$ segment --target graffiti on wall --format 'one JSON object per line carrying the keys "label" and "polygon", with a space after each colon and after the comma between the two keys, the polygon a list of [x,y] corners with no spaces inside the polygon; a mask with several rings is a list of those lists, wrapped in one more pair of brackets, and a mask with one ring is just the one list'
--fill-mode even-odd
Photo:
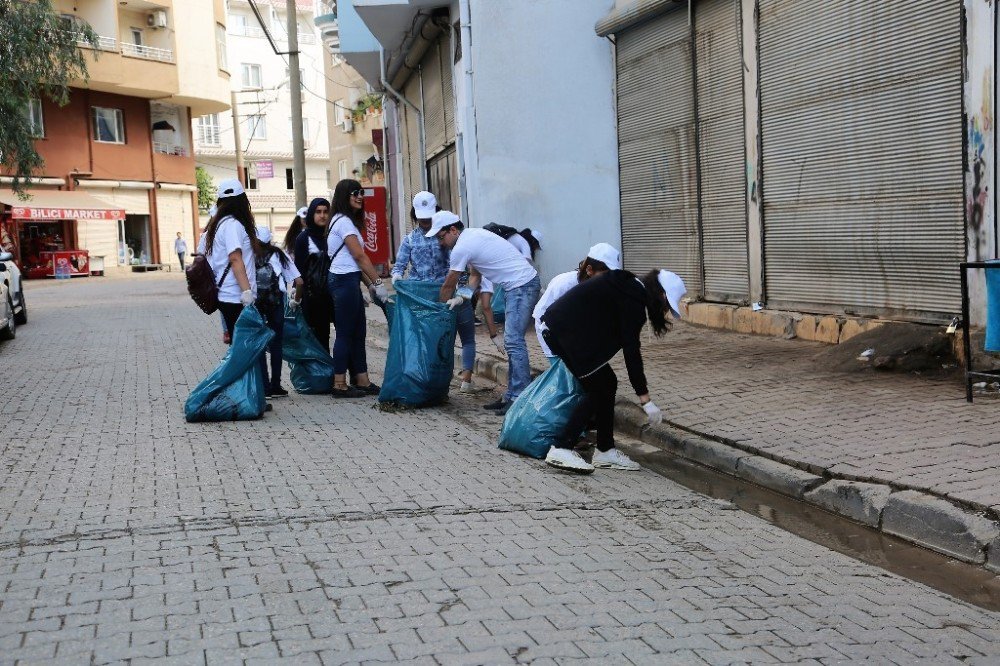
{"label": "graffiti on wall", "polygon": [[968,226],[968,256],[970,260],[979,261],[996,258],[997,224],[994,202],[995,154],[995,98],[994,61],[996,44],[994,39],[995,5],[993,0],[966,0],[967,33],[966,58],[965,107],[967,111],[967,164],[965,201]]}

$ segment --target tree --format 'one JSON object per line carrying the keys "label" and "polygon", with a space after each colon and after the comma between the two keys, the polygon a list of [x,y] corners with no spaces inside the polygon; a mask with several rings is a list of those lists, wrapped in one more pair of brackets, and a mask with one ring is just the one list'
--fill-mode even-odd
{"label": "tree", "polygon": [[196,167],[195,172],[198,191],[198,207],[202,210],[209,210],[216,200],[216,187],[210,174],[203,167]]}
{"label": "tree", "polygon": [[82,21],[69,27],[53,10],[50,0],[0,0],[0,121],[0,167],[13,176],[13,190],[25,198],[25,185],[30,183],[31,176],[44,166],[44,161],[36,151],[30,118],[30,102],[45,97],[61,107],[68,103],[70,96],[69,84],[76,79],[87,81],[88,75],[85,57],[79,48],[81,44],[97,45],[98,37],[91,27]]}

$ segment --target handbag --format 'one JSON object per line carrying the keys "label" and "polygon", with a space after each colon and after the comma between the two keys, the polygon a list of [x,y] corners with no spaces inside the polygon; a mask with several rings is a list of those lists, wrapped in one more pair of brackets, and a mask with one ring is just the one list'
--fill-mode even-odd
{"label": "handbag", "polygon": [[219,306],[218,293],[230,270],[231,266],[227,265],[220,279],[216,282],[214,272],[206,257],[201,254],[194,254],[191,263],[185,268],[185,275],[189,294],[202,311],[207,314],[211,314],[217,311]]}

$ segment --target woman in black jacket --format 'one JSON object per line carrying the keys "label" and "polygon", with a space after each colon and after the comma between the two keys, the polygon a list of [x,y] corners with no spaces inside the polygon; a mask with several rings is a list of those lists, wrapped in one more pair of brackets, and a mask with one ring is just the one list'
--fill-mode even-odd
{"label": "woman in black jacket", "polygon": [[[586,393],[586,398],[574,412],[567,425],[563,442],[551,448],[545,462],[555,467],[581,473],[590,473],[597,467],[630,470],[638,470],[640,466],[615,448],[613,426],[617,378],[609,363],[620,349],[623,353],[629,379],[651,424],[662,422],[662,413],[649,397],[640,347],[640,333],[648,318],[656,335],[660,336],[671,327],[665,315],[669,309],[679,318],[679,302],[684,293],[683,283],[679,277],[667,271],[650,271],[641,280],[628,271],[614,270],[594,277],[574,287],[552,304],[542,318],[548,329],[543,334],[548,345],[580,382]],[[587,462],[573,450],[577,437],[593,416],[596,421],[597,438],[593,464]]]}
{"label": "woman in black jacket", "polygon": [[330,333],[333,307],[326,286],[327,273],[329,266],[327,237],[330,217],[330,202],[323,198],[314,198],[310,204],[303,219],[304,227],[294,242],[294,262],[304,280],[303,301],[302,305],[304,318],[323,349],[330,350]]}

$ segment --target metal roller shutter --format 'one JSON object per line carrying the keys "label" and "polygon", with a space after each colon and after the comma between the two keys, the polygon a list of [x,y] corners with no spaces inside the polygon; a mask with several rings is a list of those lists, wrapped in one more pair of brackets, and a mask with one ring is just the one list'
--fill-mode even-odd
{"label": "metal roller shutter", "polygon": [[[405,198],[406,217],[409,221],[409,211],[414,195],[422,189],[422,171],[425,167],[425,161],[420,149],[420,124],[417,114],[407,105],[402,106],[405,127],[404,134],[406,143],[406,147],[404,151],[406,176],[404,192]],[[404,89],[404,96],[413,103],[419,105],[420,101],[420,73],[415,73],[407,82]],[[408,220],[406,228],[410,228]]]}
{"label": "metal roller shutter", "polygon": [[421,74],[423,81],[422,91],[426,140],[426,157],[430,157],[440,151],[446,143],[445,132],[445,119],[440,52],[441,39],[430,46],[421,63]]}
{"label": "metal roller shutter", "polygon": [[77,220],[77,236],[79,247],[88,251],[91,257],[98,256],[103,256],[108,266],[116,265],[118,253],[117,249],[119,233],[119,222],[110,220]]}
{"label": "metal roller shutter", "polygon": [[761,0],[759,29],[765,277],[768,304],[807,310],[873,312],[933,320],[960,310],[959,263],[965,256],[963,193],[962,62],[961,0],[912,0],[904,2]]}
{"label": "metal roller shutter", "polygon": [[[173,249],[173,245],[177,232],[181,232],[184,237],[190,236],[190,232],[192,216],[191,207],[191,192],[156,190],[158,242],[161,262],[169,263],[176,258]],[[262,216],[258,216],[258,224],[266,224]]]}
{"label": "metal roller shutter", "polygon": [[454,66],[449,43],[443,36],[439,43],[439,48],[441,60],[443,107],[445,125],[444,130],[446,145],[456,142],[455,119],[455,104],[453,76]]}
{"label": "metal roller shutter", "polygon": [[692,88],[692,52],[687,12],[672,11],[619,34],[617,40],[618,110],[623,258],[625,267],[635,272],[666,267],[682,276],[691,294],[701,293],[697,206],[695,122]]}
{"label": "metal roller shutter", "polygon": [[695,48],[698,103],[699,150],[701,178],[701,203],[705,296],[709,301],[738,302],[749,300],[749,292],[745,186],[746,179],[743,110],[743,78],[740,42],[741,21],[739,0],[709,0],[695,5],[696,44]]}

